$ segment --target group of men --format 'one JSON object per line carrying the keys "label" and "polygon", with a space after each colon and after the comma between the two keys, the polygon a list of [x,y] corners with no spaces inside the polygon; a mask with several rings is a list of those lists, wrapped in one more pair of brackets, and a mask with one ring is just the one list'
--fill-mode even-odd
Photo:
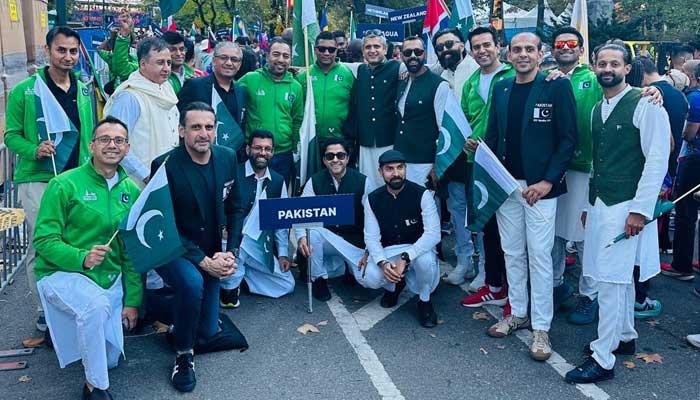
{"label": "group of men", "polygon": [[[579,63],[584,40],[574,28],[562,28],[552,36],[557,72],[539,73],[543,43],[534,33],[518,33],[508,42],[508,64],[499,59],[500,45],[493,29],[476,27],[465,40],[458,30],[444,30],[431,38],[441,64],[426,67],[426,45],[421,37],[408,37],[402,44],[401,61],[387,59],[387,39],[379,32],[367,32],[361,42],[365,63],[338,63],[337,37],[324,31],[315,39],[315,65],[295,76],[290,72],[291,46],[282,39],[271,39],[266,66],[234,80],[242,59],[241,49],[232,42],[220,42],[213,51],[211,76],[188,77],[180,59],[182,36],[141,39],[137,49],[137,68],[116,88],[105,108],[106,118],[95,124],[87,89],[71,72],[78,59],[80,36],[68,27],[56,27],[46,36],[50,64],[17,86],[10,94],[5,142],[19,157],[15,177],[27,218],[30,246],[26,266],[32,290],[40,296],[38,329],[48,327],[61,367],[80,358],[85,368],[84,399],[110,398],[107,369],[116,366],[123,349],[122,326],[130,330],[137,324],[144,288],[115,231],[146,184],[162,185],[166,175],[184,254],[150,272],[146,289],[168,286],[173,292],[171,334],[176,354],[171,380],[177,391],[195,390],[194,348],[221,332],[218,308],[239,308],[242,285],[255,294],[277,298],[294,291],[292,236],[300,257],[305,259],[317,301],[332,298],[327,279],[350,274],[359,285],[384,291],[380,306],[394,308],[404,287],[417,294],[418,323],[427,328],[437,326],[437,316],[430,299],[441,278],[436,246],[441,242],[439,204],[433,191],[446,181],[449,211],[455,228],[457,264],[445,281],[456,285],[473,278],[472,293],[461,301],[467,308],[491,304],[504,306],[504,318],[488,329],[489,336],[502,337],[532,325],[534,339],[529,353],[536,360],[547,360],[552,353],[549,331],[557,297],[563,285],[565,242],[574,241],[583,263],[576,323],[592,323],[599,307],[598,339],[587,347],[593,356],[565,377],[571,382],[594,382],[613,377],[615,355],[634,349],[634,268],[643,282],[660,271],[656,229],[642,229],[650,218],[668,165],[671,137],[667,113],[659,105],[660,89],[633,89],[624,81],[632,60],[626,47],[609,43],[596,50],[593,68]],[[322,229],[264,231],[259,227],[259,199],[293,196],[300,131],[308,80],[315,97],[316,128],[323,168],[300,185],[301,196],[353,194],[355,220],[352,226],[328,226]],[[520,186],[507,199],[472,242],[472,233],[465,227],[469,214],[476,212],[472,171],[478,146],[488,146]],[[473,131],[462,153],[439,180],[434,171],[441,112],[449,96],[456,96]],[[606,249],[607,241],[622,231],[630,238]],[[472,265],[474,247],[483,247],[483,265]],[[127,30],[116,41],[129,41]]]}

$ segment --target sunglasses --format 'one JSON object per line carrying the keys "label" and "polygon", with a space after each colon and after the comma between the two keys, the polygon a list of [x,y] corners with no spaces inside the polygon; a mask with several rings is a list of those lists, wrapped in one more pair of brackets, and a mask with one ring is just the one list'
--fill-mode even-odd
{"label": "sunglasses", "polygon": [[454,45],[460,43],[459,41],[452,40],[448,40],[443,43],[439,44],[438,43],[435,47],[436,51],[440,52],[444,50],[444,49],[448,49],[448,50],[452,49]]}
{"label": "sunglasses", "polygon": [[575,39],[571,40],[563,41],[555,41],[553,46],[557,49],[562,49],[566,46],[571,49],[578,47],[579,43],[579,41]]}
{"label": "sunglasses", "polygon": [[423,49],[417,48],[415,49],[406,49],[402,51],[403,56],[406,57],[411,57],[412,54],[414,54],[418,57],[422,56],[425,52],[425,50]]}
{"label": "sunglasses", "polygon": [[316,50],[317,49],[319,53],[334,53],[337,51],[337,47],[318,46],[316,46]]}
{"label": "sunglasses", "polygon": [[324,154],[324,159],[327,161],[331,161],[335,158],[336,158],[341,161],[345,160],[347,157],[347,153],[343,152],[334,153],[330,152]]}

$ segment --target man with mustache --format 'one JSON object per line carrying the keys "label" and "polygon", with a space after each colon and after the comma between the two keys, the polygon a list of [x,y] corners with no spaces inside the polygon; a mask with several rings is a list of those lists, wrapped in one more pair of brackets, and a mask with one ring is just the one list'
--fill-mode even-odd
{"label": "man with mustache", "polygon": [[[634,354],[637,334],[634,328],[634,307],[635,297],[633,270],[637,264],[640,269],[640,281],[644,282],[659,273],[658,233],[655,228],[645,229],[645,220],[652,219],[659,191],[668,167],[671,132],[668,115],[662,107],[641,99],[641,91],[628,85],[625,79],[631,68],[631,57],[626,48],[617,44],[607,44],[596,50],[596,70],[597,80],[603,88],[604,98],[593,109],[591,121],[593,170],[589,183],[588,210],[581,217],[584,224],[586,249],[583,260],[583,274],[594,280],[597,286],[599,308],[598,339],[586,346],[586,351],[593,354],[582,365],[566,373],[565,380],[577,383],[591,383],[614,378],[615,354]],[[623,231],[628,238],[608,247],[606,243]]]}
{"label": "man with mustache", "polygon": [[293,292],[295,284],[294,278],[289,270],[291,265],[288,250],[289,231],[285,228],[273,231],[260,231],[259,226],[258,199],[288,198],[287,187],[283,177],[269,166],[275,151],[274,135],[270,131],[254,130],[249,136],[246,148],[248,158],[242,167],[239,167],[233,188],[236,200],[233,228],[228,231],[227,245],[239,250],[238,268],[232,276],[221,281],[221,306],[228,308],[238,308],[241,282],[244,278],[251,293],[277,298]]}
{"label": "man with mustache", "polygon": [[400,81],[398,87],[397,109],[399,118],[394,141],[394,148],[402,153],[406,158],[406,179],[424,187],[430,175],[434,187],[438,187],[433,169],[437,148],[436,142],[439,134],[438,109],[444,106],[447,96],[453,96],[448,83],[437,75],[430,71],[425,65],[426,56],[423,39],[418,36],[412,36],[404,39],[402,51],[402,60],[408,71],[408,79]]}
{"label": "man with mustache", "polygon": [[[508,57],[516,72],[515,77],[503,80],[495,84],[486,133],[486,142],[522,188],[513,192],[497,210],[497,221],[505,258],[509,300],[512,308],[512,314],[490,327],[487,333],[493,337],[504,337],[529,325],[527,297],[531,297],[533,340],[530,350],[531,357],[538,361],[545,361],[553,354],[548,334],[553,316],[552,289],[553,272],[551,254],[553,244],[557,197],[566,191],[565,171],[573,155],[577,136],[575,121],[576,106],[570,82],[562,79],[545,81],[545,75],[539,72],[538,65],[543,56],[541,39],[533,33],[523,32],[512,36],[508,49]],[[530,284],[530,296],[528,296],[528,276]]]}
{"label": "man with mustache", "polygon": [[301,85],[294,78],[288,70],[291,62],[291,46],[286,42],[280,39],[273,39],[270,43],[266,66],[248,73],[239,80],[239,84],[246,90],[248,97],[246,116],[246,135],[248,139],[254,130],[262,129],[270,132],[274,135],[275,153],[269,162],[272,169],[281,175],[288,184],[295,176],[294,156],[299,140],[299,131],[303,119],[304,95]]}
{"label": "man with mustache", "polygon": [[435,247],[440,242],[440,223],[434,198],[432,192],[417,184],[406,180],[406,159],[400,151],[388,150],[379,157],[379,171],[386,183],[363,198],[364,216],[364,232],[369,258],[363,278],[360,282],[363,286],[375,289],[384,287],[384,294],[379,305],[387,309],[396,306],[401,291],[407,286],[413,292],[419,294],[418,309],[418,320],[423,327],[430,328],[437,326],[437,317],[429,297],[439,283],[439,269]]}
{"label": "man with mustache", "polygon": [[73,70],[79,59],[80,35],[68,26],[58,26],[47,32],[45,49],[49,60],[49,65],[40,69],[33,75],[17,84],[9,94],[7,106],[6,125],[4,140],[8,148],[17,154],[18,158],[13,179],[18,187],[18,194],[26,214],[28,247],[25,263],[29,286],[39,314],[35,327],[41,331],[46,331],[46,321],[39,301],[34,270],[36,254],[32,242],[39,205],[48,182],[55,176],[52,160],[58,160],[56,139],[59,133],[66,139],[69,133],[77,138],[71,148],[62,147],[66,161],[62,167],[59,163],[56,173],[75,168],[90,160],[89,146],[92,135],[93,122],[92,102],[86,86],[76,78]]}

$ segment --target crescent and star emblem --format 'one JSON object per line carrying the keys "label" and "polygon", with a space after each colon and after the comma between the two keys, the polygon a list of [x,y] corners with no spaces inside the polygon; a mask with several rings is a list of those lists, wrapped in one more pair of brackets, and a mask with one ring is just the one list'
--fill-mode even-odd
{"label": "crescent and star emblem", "polygon": [[487,204],[488,200],[488,192],[485,186],[482,182],[478,181],[474,181],[474,185],[479,189],[481,195],[481,199],[479,204],[476,209],[480,209],[482,208]]}
{"label": "crescent and star emblem", "polygon": [[[158,210],[149,210],[140,216],[136,224],[136,231],[139,242],[145,247],[151,249],[151,247],[146,241],[144,235],[144,231],[145,227],[149,220],[157,216],[163,217],[163,214]],[[163,233],[161,230],[158,235],[161,241],[163,238]]]}
{"label": "crescent and star emblem", "polygon": [[449,149],[451,145],[451,138],[450,134],[447,130],[447,129],[441,127],[440,130],[441,133],[444,141],[443,146],[440,150],[436,155],[436,157],[446,153]]}

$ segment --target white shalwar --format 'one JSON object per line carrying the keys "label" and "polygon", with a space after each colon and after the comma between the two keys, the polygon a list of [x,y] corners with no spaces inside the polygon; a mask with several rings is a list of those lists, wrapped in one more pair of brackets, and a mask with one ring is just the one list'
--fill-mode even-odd
{"label": "white shalwar", "polygon": [[357,280],[362,286],[374,289],[383,288],[390,291],[395,291],[395,284],[387,281],[377,263],[383,260],[387,260],[393,263],[397,262],[401,253],[407,252],[411,261],[405,276],[406,285],[410,291],[419,295],[421,301],[427,302],[440,281],[440,273],[435,246],[441,241],[440,220],[432,191],[425,190],[421,199],[421,211],[424,232],[414,244],[401,244],[389,246],[384,248],[381,243],[381,233],[377,219],[369,204],[368,196],[363,197],[363,204],[365,215],[365,225],[364,230],[365,240],[369,254],[369,258],[365,273]]}
{"label": "white shalwar", "polygon": [[123,353],[122,308],[123,296],[122,281],[119,277],[110,289],[103,289],[89,278],[79,273],[58,271],[37,281],[37,286],[55,351],[61,368],[77,360],[82,360],[87,382],[99,389],[106,390],[109,386],[108,370],[117,366],[119,358]]}
{"label": "white shalwar", "polygon": [[[633,123],[640,131],[641,149],[645,158],[644,168],[633,199],[609,207],[597,197],[593,206],[588,205],[587,226],[585,237],[586,249],[583,260],[583,275],[597,280],[599,309],[598,339],[591,343],[594,358],[604,369],[613,369],[616,357],[612,354],[620,341],[629,341],[638,337],[634,327],[634,296],[633,269],[635,265],[640,265],[640,281],[645,281],[659,273],[658,233],[654,225],[646,226],[639,235],[625,239],[609,247],[605,247],[614,237],[623,232],[626,220],[630,213],[639,213],[648,219],[652,218],[656,202],[667,168],[667,162],[670,151],[670,127],[667,113],[663,108],[646,101],[639,101],[633,114]],[[629,86],[618,95],[608,100],[604,99],[601,108],[603,121],[605,121],[621,98],[630,90]]]}

